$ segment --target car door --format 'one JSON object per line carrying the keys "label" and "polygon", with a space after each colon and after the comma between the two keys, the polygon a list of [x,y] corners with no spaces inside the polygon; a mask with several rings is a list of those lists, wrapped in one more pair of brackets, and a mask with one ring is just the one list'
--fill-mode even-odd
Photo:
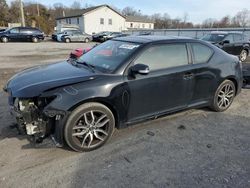
{"label": "car door", "polygon": [[224,43],[222,49],[228,53],[231,54],[235,53],[234,52],[234,41],[233,34],[229,34],[224,38],[223,42],[224,40]]}
{"label": "car door", "polygon": [[153,45],[144,50],[136,59],[132,64],[143,64],[148,65],[150,69],[150,73],[147,75],[143,75],[137,74],[135,78],[128,77],[128,85],[130,93],[130,99],[128,111],[128,119],[132,122],[147,116],[152,116],[163,113],[169,110],[169,111],[177,109],[185,108],[190,100],[191,94],[190,88],[192,81],[192,75],[190,72],[191,65],[189,65],[189,58],[186,46],[186,44],[182,43],[176,44],[161,44]]}
{"label": "car door", "polygon": [[190,106],[199,104],[203,105],[202,104],[206,103],[211,100],[217,87],[217,75],[220,74],[214,67],[210,66],[210,60],[212,63],[212,58],[214,53],[213,49],[208,46],[204,44],[194,42],[189,44],[189,46],[192,52],[192,69],[191,73],[193,74],[193,81],[191,87],[192,92],[192,96],[189,104]]}
{"label": "car door", "polygon": [[72,43],[73,42],[77,42],[78,40],[78,36],[77,31],[72,31],[67,33]]}
{"label": "car door", "polygon": [[12,41],[20,41],[21,37],[20,36],[20,32],[19,28],[14,28],[9,30],[9,34],[7,35],[9,35],[9,39]]}
{"label": "car door", "polygon": [[20,37],[20,40],[23,41],[31,41],[32,39],[32,34],[33,30],[32,29],[24,28],[20,28],[20,35],[19,33]]}
{"label": "car door", "polygon": [[240,55],[240,54],[243,49],[244,43],[244,39],[242,34],[234,34],[234,50],[232,54],[236,55]]}
{"label": "car door", "polygon": [[83,42],[85,41],[86,34],[81,32],[78,32],[78,41]]}

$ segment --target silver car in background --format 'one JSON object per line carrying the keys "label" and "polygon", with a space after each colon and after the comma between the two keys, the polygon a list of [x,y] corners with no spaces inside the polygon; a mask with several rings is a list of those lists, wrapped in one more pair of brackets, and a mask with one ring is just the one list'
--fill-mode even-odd
{"label": "silver car in background", "polygon": [[83,42],[87,43],[91,41],[92,41],[92,36],[86,33],[79,31],[72,31],[69,33],[65,34],[61,36],[61,41],[68,43],[73,42]]}

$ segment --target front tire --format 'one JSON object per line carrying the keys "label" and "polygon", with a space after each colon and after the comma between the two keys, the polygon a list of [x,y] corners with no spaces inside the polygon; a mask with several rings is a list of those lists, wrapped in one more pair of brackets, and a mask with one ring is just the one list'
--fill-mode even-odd
{"label": "front tire", "polygon": [[70,43],[72,41],[68,38],[66,38],[65,41],[66,43]]}
{"label": "front tire", "polygon": [[115,119],[110,109],[103,105],[99,103],[85,103],[74,110],[68,119],[64,131],[64,136],[65,140],[69,147],[76,151],[81,152],[86,152],[94,150],[104,145],[109,139],[112,135],[115,127]]}
{"label": "front tire", "polygon": [[32,42],[34,43],[38,43],[39,39],[36,37],[32,37]]}
{"label": "front tire", "polygon": [[234,99],[236,93],[236,89],[234,84],[233,82],[229,80],[225,80],[225,81],[221,83],[219,87],[217,89],[212,102],[211,109],[217,112],[222,112],[228,109],[231,105]]}

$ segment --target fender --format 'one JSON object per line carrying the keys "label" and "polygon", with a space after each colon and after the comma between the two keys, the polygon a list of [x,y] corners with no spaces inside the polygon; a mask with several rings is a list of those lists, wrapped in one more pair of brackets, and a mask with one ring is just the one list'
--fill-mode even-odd
{"label": "fender", "polygon": [[[119,122],[122,121],[122,122],[127,120],[125,118],[127,113],[130,95],[130,92],[127,83],[124,83],[122,76],[116,76],[116,83],[113,78],[112,79],[113,81],[111,85],[108,78],[115,77],[113,76],[108,76],[103,82],[98,82],[98,84],[94,84],[97,82],[90,82],[92,81],[80,83],[74,85],[62,87],[56,89],[45,93],[40,97],[53,96],[57,97],[48,105],[44,108],[44,112],[47,116],[52,117],[59,115],[64,115],[72,111],[77,107],[82,104],[88,102],[100,102],[111,108],[111,110],[116,112],[119,118]],[[115,109],[124,109],[119,111]]]}

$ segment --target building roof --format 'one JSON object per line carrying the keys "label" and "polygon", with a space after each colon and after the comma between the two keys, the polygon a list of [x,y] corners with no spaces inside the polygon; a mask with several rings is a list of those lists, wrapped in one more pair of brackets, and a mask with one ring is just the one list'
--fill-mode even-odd
{"label": "building roof", "polygon": [[66,18],[79,17],[92,11],[102,7],[107,7],[115,12],[121,16],[125,18],[126,17],[108,5],[101,5],[97,6],[91,7],[84,9],[82,9],[78,11],[71,12],[67,14],[66,12],[66,15],[63,17],[64,16],[56,18],[56,20],[64,19]]}
{"label": "building roof", "polygon": [[144,16],[126,16],[126,21],[129,22],[134,22],[149,23],[154,23],[154,21]]}

